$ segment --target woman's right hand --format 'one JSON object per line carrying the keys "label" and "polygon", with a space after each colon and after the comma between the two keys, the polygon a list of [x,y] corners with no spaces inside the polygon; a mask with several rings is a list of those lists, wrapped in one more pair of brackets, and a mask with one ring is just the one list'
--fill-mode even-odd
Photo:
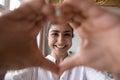
{"label": "woman's right hand", "polygon": [[38,47],[37,42],[37,36],[41,29],[45,24],[48,20],[55,22],[54,9],[53,7],[47,4],[46,4],[44,0],[32,0],[29,2],[27,2],[22,5],[18,8],[13,11],[11,11],[7,13],[0,16],[0,60],[1,58],[0,62],[1,66],[0,67],[0,71],[3,71],[13,69],[20,69],[28,67],[42,67],[46,69],[50,70],[56,73],[58,72],[58,66],[44,58],[41,51]]}

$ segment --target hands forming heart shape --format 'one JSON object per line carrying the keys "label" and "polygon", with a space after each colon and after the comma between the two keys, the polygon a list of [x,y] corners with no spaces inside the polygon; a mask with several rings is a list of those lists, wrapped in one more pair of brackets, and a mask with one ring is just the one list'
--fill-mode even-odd
{"label": "hands forming heart shape", "polygon": [[[120,16],[105,10],[94,4],[85,0],[64,0],[64,1],[59,7],[61,14],[58,16],[55,15],[54,7],[52,5],[46,4],[44,0],[31,0],[31,1],[24,4],[20,6],[20,7],[1,16],[0,17],[0,60],[0,70],[1,72],[6,70],[15,69],[20,69],[28,67],[42,67],[56,73],[61,73],[65,70],[69,69],[75,66],[88,66],[101,70],[108,70],[115,74],[116,75],[118,75],[120,71],[119,66],[120,68],[120,57],[119,59],[120,53],[120,46],[119,42],[120,38]],[[56,65],[53,63],[44,58],[41,51],[38,47],[36,38],[41,29],[47,22],[47,21],[51,21],[53,23],[58,23],[63,24],[61,23],[69,22],[70,24],[77,33],[81,39],[82,40],[81,45],[79,49],[75,55],[67,59],[62,63],[60,65]]]}

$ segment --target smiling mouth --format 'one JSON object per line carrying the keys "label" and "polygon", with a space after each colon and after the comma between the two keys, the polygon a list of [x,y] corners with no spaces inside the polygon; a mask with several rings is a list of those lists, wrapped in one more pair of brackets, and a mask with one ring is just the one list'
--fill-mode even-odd
{"label": "smiling mouth", "polygon": [[61,46],[54,45],[58,48],[61,49],[62,49],[66,47],[65,45]]}

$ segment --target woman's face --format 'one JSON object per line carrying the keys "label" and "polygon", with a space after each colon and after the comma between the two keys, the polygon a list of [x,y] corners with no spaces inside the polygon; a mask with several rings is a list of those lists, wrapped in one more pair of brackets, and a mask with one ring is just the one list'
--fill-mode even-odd
{"label": "woman's face", "polygon": [[52,25],[49,30],[48,37],[48,44],[50,48],[52,53],[58,55],[62,55],[66,54],[69,48],[71,47],[72,43],[72,35],[73,33],[71,27],[70,27],[67,25]]}

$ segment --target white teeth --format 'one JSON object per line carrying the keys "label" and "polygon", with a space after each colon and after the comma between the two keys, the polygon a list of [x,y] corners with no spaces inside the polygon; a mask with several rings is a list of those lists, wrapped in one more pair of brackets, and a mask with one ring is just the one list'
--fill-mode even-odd
{"label": "white teeth", "polygon": [[56,46],[59,48],[64,48],[65,46],[66,45],[62,46]]}

